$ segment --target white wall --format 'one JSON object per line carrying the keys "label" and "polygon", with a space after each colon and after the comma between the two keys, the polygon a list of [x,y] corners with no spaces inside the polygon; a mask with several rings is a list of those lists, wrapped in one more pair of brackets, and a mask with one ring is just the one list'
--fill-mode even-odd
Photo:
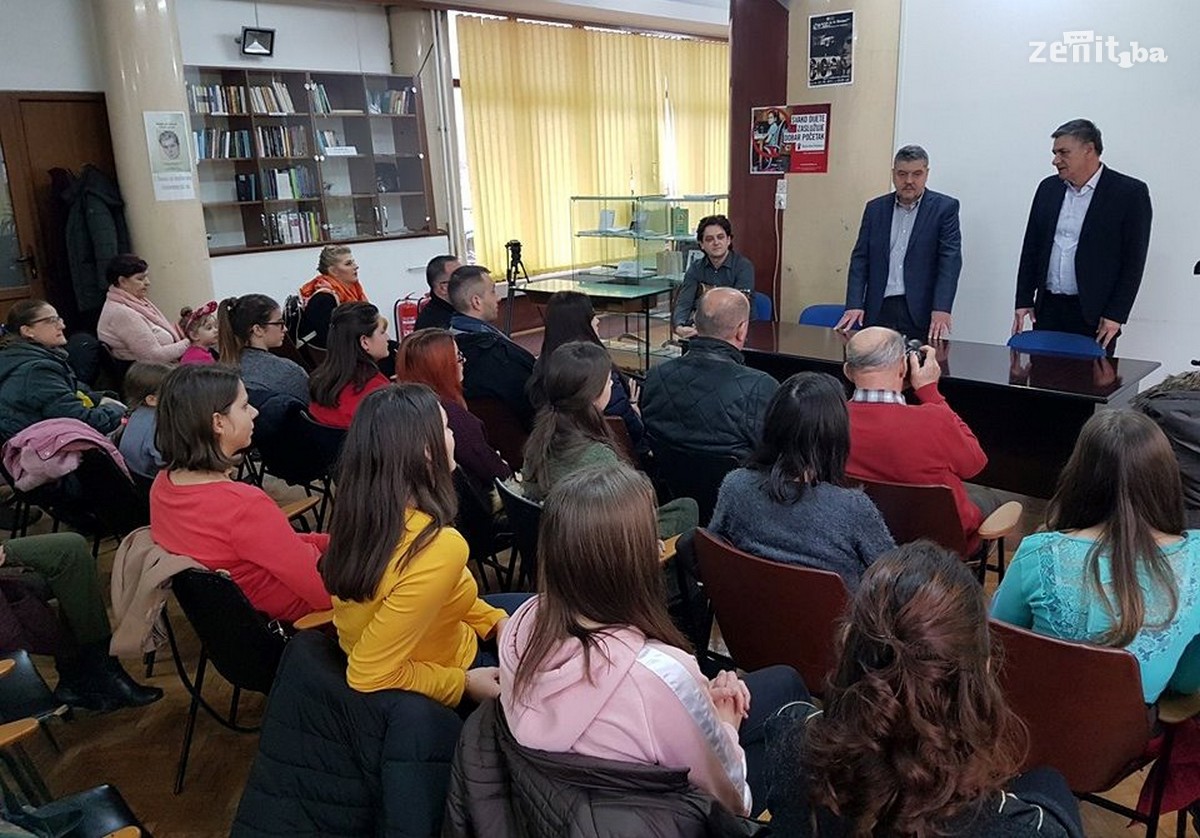
{"label": "white wall", "polygon": [[[391,319],[391,307],[394,301],[411,293],[425,293],[428,289],[424,274],[426,263],[435,256],[448,252],[448,242],[444,235],[418,238],[350,244],[354,257],[360,268],[360,280],[369,298]],[[288,296],[297,292],[299,286],[315,276],[320,246],[318,247],[224,256],[212,259],[214,290],[216,299],[253,292],[267,294],[281,303]]]}
{"label": "white wall", "polygon": [[[1162,361],[1164,374],[1188,368],[1189,359],[1200,356],[1200,286],[1191,271],[1200,254],[1197,226],[1200,168],[1192,148],[1200,127],[1200,52],[1195,48],[1193,32],[1200,31],[1200,4],[1175,0],[1063,0],[1056,2],[963,3],[959,0],[904,0],[895,144],[920,143],[931,153],[929,187],[958,197],[962,203],[964,267],[954,311],[956,337],[1002,344],[1010,332],[1018,260],[1030,203],[1037,181],[1052,173],[1050,133],[1061,123],[1077,116],[1092,119],[1103,133],[1105,164],[1148,183],[1154,208],[1152,236],[1143,284],[1117,354]],[[1030,63],[1030,41],[1062,41],[1064,31],[1092,30],[1122,43],[1164,48],[1168,62],[1136,64],[1126,70],[1106,60],[1102,63]]]}
{"label": "white wall", "polygon": [[93,0],[0,0],[0,90],[101,91],[105,87],[93,13]]}

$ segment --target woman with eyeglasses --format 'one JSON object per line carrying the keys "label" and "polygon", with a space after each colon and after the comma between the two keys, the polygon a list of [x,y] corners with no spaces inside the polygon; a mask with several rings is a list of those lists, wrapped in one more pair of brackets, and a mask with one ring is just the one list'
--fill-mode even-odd
{"label": "woman with eyeglasses", "polygon": [[282,345],[285,337],[285,322],[280,306],[270,297],[259,293],[224,299],[218,309],[218,343],[221,363],[239,367],[244,384],[249,392],[284,393],[306,403],[309,397],[308,374],[300,365],[291,360],[274,354],[270,351]]}
{"label": "woman with eyeglasses", "polygon": [[6,440],[38,421],[55,418],[71,418],[80,420],[103,433],[110,433],[120,426],[126,408],[120,402],[93,392],[79,381],[68,362],[64,321],[50,304],[42,300],[25,300],[14,304],[7,316],[4,336],[0,340],[0,440]]}
{"label": "woman with eyeglasses", "polygon": [[455,461],[482,496],[491,496],[494,478],[507,479],[513,472],[489,442],[482,421],[468,410],[463,393],[463,358],[451,333],[443,329],[429,328],[415,331],[401,342],[396,360],[397,380],[425,384],[434,391],[446,413],[449,426],[455,437]]}

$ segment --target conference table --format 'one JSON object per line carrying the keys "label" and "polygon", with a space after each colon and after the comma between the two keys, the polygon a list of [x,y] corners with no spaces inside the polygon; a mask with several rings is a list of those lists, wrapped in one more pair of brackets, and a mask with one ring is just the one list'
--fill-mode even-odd
{"label": "conference table", "polygon": [[[1058,476],[1072,450],[1081,427],[1098,409],[1127,406],[1138,392],[1138,383],[1161,365],[1157,362],[1125,358],[1086,358],[1018,352],[1003,346],[947,339],[935,348],[943,372],[939,388],[949,404],[976,435],[989,458],[988,466],[973,482],[1028,496],[1050,498]],[[781,381],[798,371],[820,371],[844,378],[842,367],[847,336],[832,329],[788,323],[751,322],[744,350],[747,365],[767,372]],[[908,440],[897,438],[896,446],[908,445]]]}

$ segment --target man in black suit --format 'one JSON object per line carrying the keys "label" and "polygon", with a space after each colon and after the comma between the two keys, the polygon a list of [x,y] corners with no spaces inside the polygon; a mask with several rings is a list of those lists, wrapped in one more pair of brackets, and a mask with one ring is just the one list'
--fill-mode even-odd
{"label": "man in black suit", "polygon": [[1036,328],[1093,336],[1112,355],[1122,326],[1127,320],[1143,276],[1153,215],[1147,184],[1102,165],[1101,131],[1089,120],[1078,119],[1062,124],[1053,134],[1053,164],[1059,173],[1040,182],[1031,207],[1018,270],[1013,335],[1021,331],[1027,316]]}

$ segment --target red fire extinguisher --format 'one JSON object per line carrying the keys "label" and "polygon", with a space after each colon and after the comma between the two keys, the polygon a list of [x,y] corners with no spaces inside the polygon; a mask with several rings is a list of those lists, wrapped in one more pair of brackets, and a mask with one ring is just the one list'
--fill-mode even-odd
{"label": "red fire extinguisher", "polygon": [[417,294],[410,294],[396,302],[394,313],[395,320],[397,324],[398,336],[401,339],[414,331],[420,308],[419,302],[420,298]]}

